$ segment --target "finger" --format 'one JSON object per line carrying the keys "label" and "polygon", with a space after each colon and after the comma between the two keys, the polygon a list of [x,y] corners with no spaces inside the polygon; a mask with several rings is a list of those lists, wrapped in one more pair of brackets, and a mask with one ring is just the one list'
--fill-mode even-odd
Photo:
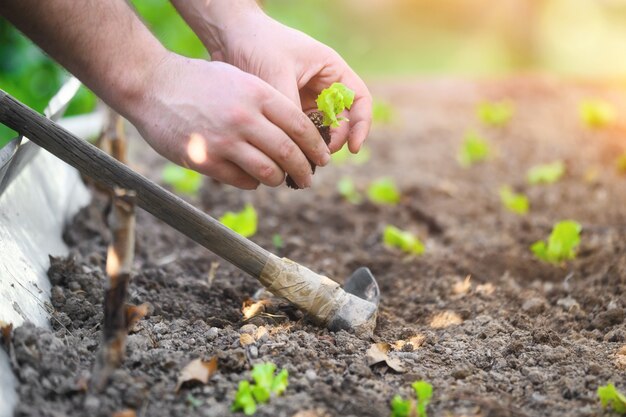
{"label": "finger", "polygon": [[314,124],[302,110],[289,101],[290,100],[281,94],[274,94],[271,99],[267,100],[263,106],[263,113],[267,118],[271,122],[289,136],[302,151],[307,158],[317,165],[322,166],[326,165],[330,159],[330,152],[328,148]]}
{"label": "finger", "polygon": [[355,91],[355,99],[349,111],[350,129],[348,136],[348,145],[351,152],[356,153],[359,151],[369,132],[372,120],[372,98],[370,93],[365,84],[346,64],[348,70],[341,76],[341,81]]}
{"label": "finger", "polygon": [[213,161],[206,159],[204,162],[199,164],[192,161],[185,163],[186,167],[208,176],[220,182],[234,186],[241,189],[250,190],[256,189],[260,182],[233,163],[225,160]]}
{"label": "finger", "polygon": [[[342,123],[337,127],[331,128],[331,141],[329,145],[329,148],[332,154],[340,149],[341,149],[347,140],[350,128],[348,123]],[[342,112],[341,117],[348,117],[348,112]]]}
{"label": "finger", "polygon": [[310,163],[298,145],[278,127],[267,121],[252,134],[248,140],[249,142],[279,165],[281,169],[291,176],[300,188],[310,187],[312,183],[312,171]]}
{"label": "finger", "polygon": [[272,187],[282,184],[285,178],[285,173],[272,159],[254,146],[248,143],[240,142],[231,148],[225,155],[225,157],[259,182]]}

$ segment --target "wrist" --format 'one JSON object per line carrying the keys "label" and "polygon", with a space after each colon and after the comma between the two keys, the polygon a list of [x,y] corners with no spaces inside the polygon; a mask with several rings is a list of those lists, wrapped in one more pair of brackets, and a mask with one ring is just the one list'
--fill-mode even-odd
{"label": "wrist", "polygon": [[204,44],[211,55],[225,51],[229,42],[229,35],[244,27],[248,27],[246,21],[255,21],[260,17],[266,17],[256,0],[172,0],[174,6]]}

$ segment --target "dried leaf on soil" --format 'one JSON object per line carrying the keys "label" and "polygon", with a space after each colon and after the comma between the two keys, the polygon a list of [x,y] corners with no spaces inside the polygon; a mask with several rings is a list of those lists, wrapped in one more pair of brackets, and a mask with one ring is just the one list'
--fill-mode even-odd
{"label": "dried leaf on soil", "polygon": [[207,384],[211,376],[214,375],[217,370],[217,357],[215,356],[208,360],[204,360],[199,358],[192,361],[184,367],[179,376],[175,391],[178,392],[182,386],[188,383],[196,383]]}
{"label": "dried leaf on soil", "polygon": [[463,295],[468,293],[471,288],[471,275],[467,275],[465,279],[462,281],[458,282],[454,284],[452,290],[453,290],[453,294],[458,295]]}
{"label": "dried leaf on soil", "polygon": [[392,346],[394,350],[401,351],[412,351],[422,345],[425,339],[424,335],[419,334],[404,340],[399,340],[395,342]]}
{"label": "dried leaf on soil", "polygon": [[120,411],[114,413],[112,416],[113,417],[136,417],[136,411],[131,409],[128,409]]}
{"label": "dried leaf on soil", "polygon": [[271,306],[272,304],[271,300],[267,299],[259,300],[260,301],[255,301],[251,299],[248,299],[243,302],[242,308],[242,312],[245,320],[248,320],[260,314],[265,312],[267,306]]}
{"label": "dried leaf on soil", "polygon": [[626,370],[626,345],[623,345],[616,353],[615,365],[618,369],[622,370]]}
{"label": "dried leaf on soil", "polygon": [[388,367],[397,372],[404,372],[404,368],[401,362],[398,358],[389,357],[388,354],[391,350],[391,345],[387,343],[375,343],[370,346],[366,353],[366,358],[368,366],[372,366],[379,363],[384,362]]}
{"label": "dried leaf on soil", "polygon": [[452,311],[446,311],[436,314],[432,319],[430,325],[433,328],[438,329],[442,329],[453,325],[457,325],[463,322],[462,318],[456,313]]}
{"label": "dried leaf on soil", "polygon": [[244,333],[240,335],[240,345],[243,347],[250,345],[255,343],[255,339],[254,336],[251,335],[246,333]]}
{"label": "dried leaf on soil", "polygon": [[148,314],[148,303],[144,303],[138,306],[129,304],[126,305],[126,320],[127,330],[130,332],[134,330],[137,323],[142,319]]}

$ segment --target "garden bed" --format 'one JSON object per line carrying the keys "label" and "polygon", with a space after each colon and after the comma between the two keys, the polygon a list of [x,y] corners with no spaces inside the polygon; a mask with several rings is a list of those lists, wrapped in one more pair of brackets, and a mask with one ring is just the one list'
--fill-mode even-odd
{"label": "garden bed", "polygon": [[[591,129],[581,124],[577,103],[588,97],[601,97],[614,104],[621,116],[626,115],[626,90],[607,86],[536,79],[519,79],[488,83],[448,80],[374,85],[374,94],[389,101],[395,108],[394,123],[374,127],[368,143],[373,157],[364,165],[336,164],[317,171],[313,188],[305,191],[261,188],[255,192],[243,192],[207,181],[199,197],[190,199],[215,217],[251,202],[259,214],[259,230],[252,240],[273,251],[273,236],[279,233],[285,245],[277,252],[341,282],[358,266],[368,265],[378,279],[382,294],[377,328],[371,341],[343,332],[333,333],[305,322],[300,313],[281,305],[268,308],[269,313],[244,321],[241,304],[256,293],[260,284],[142,211],[138,212],[136,270],[130,289],[131,303],[150,303],[149,314],[128,338],[127,359],[102,394],[84,393],[100,342],[107,231],[102,219],[105,203],[99,198],[79,214],[65,234],[74,256],[53,260],[51,271],[53,315],[52,330],[25,325],[15,330],[14,342],[19,397],[16,416],[108,416],[125,409],[135,409],[138,416],[227,416],[239,382],[248,378],[252,363],[271,362],[289,371],[289,386],[285,394],[258,408],[258,416],[386,416],[394,394],[409,395],[411,382],[423,378],[434,386],[431,415],[502,416],[577,416],[602,414],[595,389],[613,380],[623,391],[626,357],[617,353],[626,343],[626,239],[626,181],[615,169],[615,158],[626,150],[626,131],[619,122],[606,129]],[[528,246],[547,237],[554,222],[572,218],[584,226],[578,258],[559,267],[536,260]],[[393,177],[403,195],[398,206],[352,205],[341,198],[334,184],[346,174],[362,189],[378,177]],[[478,130],[498,153],[490,160],[466,169],[455,158],[466,130]],[[423,256],[410,256],[382,245],[382,232],[387,223],[414,232],[427,246]],[[181,369],[194,358],[218,357],[218,371],[207,384],[175,389]],[[479,101],[505,99],[514,103],[516,111],[509,125],[485,128],[474,115]],[[563,159],[568,169],[563,179],[552,185],[528,186],[525,179],[528,167]],[[531,210],[525,217],[510,213],[501,206],[498,188],[506,183],[529,195]],[[366,351],[374,342],[387,342],[399,348],[390,355],[399,359],[406,371],[397,373],[383,364],[367,366]],[[142,149],[134,151],[133,167],[158,180],[162,160]],[[241,346],[241,333],[252,333],[256,342]]]}

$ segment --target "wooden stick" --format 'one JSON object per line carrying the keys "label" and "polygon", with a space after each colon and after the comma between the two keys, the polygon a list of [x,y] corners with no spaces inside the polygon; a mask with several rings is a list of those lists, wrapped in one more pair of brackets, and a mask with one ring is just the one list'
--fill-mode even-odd
{"label": "wooden stick", "polygon": [[154,183],[90,144],[76,137],[55,123],[47,119],[18,101],[0,89],[0,122],[21,133],[40,146],[77,169],[82,173],[111,188],[122,188],[136,191],[138,205],[158,218],[254,277],[258,279],[270,255],[266,250],[229,229],[210,216]]}

